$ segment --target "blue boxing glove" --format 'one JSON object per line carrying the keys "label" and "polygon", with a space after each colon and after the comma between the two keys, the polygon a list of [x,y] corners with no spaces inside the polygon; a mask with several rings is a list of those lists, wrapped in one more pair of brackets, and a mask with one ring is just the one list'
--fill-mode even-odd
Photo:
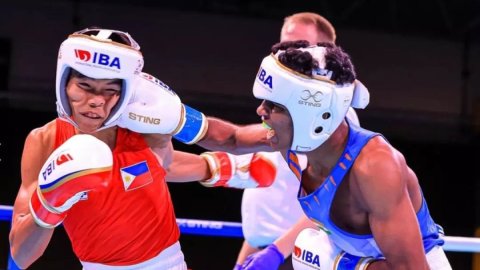
{"label": "blue boxing glove", "polygon": [[248,256],[242,266],[241,270],[275,270],[279,268],[279,267],[285,260],[283,255],[274,244],[267,245],[267,247],[260,251],[255,253]]}
{"label": "blue boxing glove", "polygon": [[237,263],[237,265],[236,263],[233,269],[234,270],[242,270],[242,265]]}

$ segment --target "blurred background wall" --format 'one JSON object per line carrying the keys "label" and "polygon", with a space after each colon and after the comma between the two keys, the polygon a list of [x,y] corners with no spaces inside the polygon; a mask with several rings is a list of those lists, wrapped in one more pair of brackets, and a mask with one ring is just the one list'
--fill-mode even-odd
{"label": "blurred background wall", "polygon": [[[317,12],[330,20],[337,29],[338,43],[352,56],[359,78],[371,91],[371,102],[367,110],[357,110],[363,127],[383,133],[391,143],[404,153],[409,164],[417,173],[434,219],[452,236],[472,236],[480,223],[480,186],[477,155],[480,126],[480,54],[479,37],[480,32],[479,3],[474,1],[420,0],[357,1],[257,0],[243,1],[233,0],[161,1],[83,0],[3,1],[0,7],[0,112],[3,119],[0,129],[0,204],[12,206],[20,181],[20,158],[24,140],[29,131],[56,117],[54,93],[56,58],[59,45],[69,33],[90,26],[98,26],[129,31],[140,44],[145,58],[145,71],[153,74],[175,89],[185,103],[210,115],[245,124],[260,121],[254,110],[259,103],[251,94],[251,86],[261,60],[278,39],[283,17],[299,11]],[[195,183],[170,185],[177,217],[215,220],[240,221],[241,190],[206,189]],[[187,262],[192,269],[231,269],[241,244],[241,239],[183,236],[181,240]],[[62,230],[58,229],[44,256],[30,269],[81,269]],[[471,269],[472,253],[447,253],[455,269]],[[0,268],[5,267],[8,248],[8,222],[0,224]],[[175,142],[175,148],[198,153],[203,149],[195,146],[185,146]]]}

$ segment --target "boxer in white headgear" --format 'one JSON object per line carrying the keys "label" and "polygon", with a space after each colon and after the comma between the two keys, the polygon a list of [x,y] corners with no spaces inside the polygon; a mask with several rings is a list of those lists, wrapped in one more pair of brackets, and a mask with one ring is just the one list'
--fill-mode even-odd
{"label": "boxer in white headgear", "polygon": [[[262,248],[267,246],[283,236],[303,216],[303,212],[296,198],[299,182],[288,167],[279,151],[274,152],[262,152],[270,156],[272,160],[277,160],[277,176],[271,187],[259,189],[247,189],[243,192],[241,209],[242,217],[242,229],[245,239],[236,261],[237,268],[242,265],[246,257]],[[336,38],[335,29],[328,20],[318,14],[307,12],[299,12],[285,18],[280,35],[280,41],[306,40],[311,44],[316,44],[319,42],[330,42],[335,43]],[[347,113],[347,116],[353,124],[360,126],[360,121],[354,109],[350,107]],[[279,268],[283,270],[292,270],[291,259],[289,256]],[[307,163],[305,155],[298,155],[300,165],[304,167]]]}
{"label": "boxer in white headgear", "polygon": [[[122,80],[122,88],[120,92],[120,99],[100,129],[103,129],[115,125],[121,114],[129,102],[134,92],[133,87],[135,76],[141,72],[144,62],[143,57],[138,44],[128,33],[114,30],[104,29],[90,29],[88,28],[71,34],[61,45],[59,51],[57,64],[56,87],[57,109],[60,118],[69,122],[78,128],[76,122],[70,117],[72,113],[66,93],[66,84],[73,69],[84,76],[95,79],[118,79]],[[113,36],[118,37],[124,37],[122,43],[117,40],[112,40]]]}
{"label": "boxer in white headgear", "polygon": [[350,82],[340,85],[331,80],[332,72],[325,68],[325,47],[312,46],[305,48],[300,48],[301,51],[309,52],[318,62],[318,68],[314,70],[311,76],[304,75],[285,66],[278,61],[278,55],[285,51],[280,50],[275,54],[265,57],[258,72],[253,89],[255,97],[283,105],[289,112],[292,118],[293,126],[293,139],[291,149],[302,152],[315,149],[328,139],[344,119],[350,107],[357,108],[365,108],[369,101],[369,91],[360,83]]}
{"label": "boxer in white headgear", "polygon": [[[273,54],[264,58],[254,83],[253,90],[255,97],[264,100],[257,110],[270,134],[271,146],[282,153],[290,168],[300,181],[297,199],[308,219],[296,226],[297,232],[308,227],[320,228],[327,233],[329,242],[308,229],[299,235],[293,257],[296,269],[364,269],[370,265],[376,269],[452,269],[441,247],[444,243],[441,229],[434,221],[430,214],[416,175],[408,166],[403,155],[386,141],[381,134],[370,131],[353,124],[345,116],[349,107],[364,108],[368,102],[369,96],[364,87],[357,83],[354,68],[349,56],[340,48],[332,44],[320,43],[316,46],[308,46],[308,42],[296,41],[276,44],[272,49]],[[275,269],[282,263],[289,247],[276,241],[264,249],[248,258],[241,268],[246,270]],[[300,166],[296,151],[304,153],[309,161],[305,169]],[[328,246],[315,248],[315,244]],[[341,264],[348,261],[353,264]]]}
{"label": "boxer in white headgear", "polygon": [[122,81],[122,87],[119,100],[108,117],[103,123],[99,130],[118,125],[136,132],[148,134],[170,134],[182,142],[192,144],[202,138],[207,128],[205,117],[202,113],[186,105],[182,104],[180,98],[165,84],[153,76],[142,72],[144,61],[138,43],[127,33],[119,31],[106,29],[90,29],[86,28],[71,35],[61,44],[57,65],[56,87],[57,109],[60,118],[69,122],[78,128],[77,122],[71,117],[72,113],[65,89],[72,71],[93,79],[118,79]]}

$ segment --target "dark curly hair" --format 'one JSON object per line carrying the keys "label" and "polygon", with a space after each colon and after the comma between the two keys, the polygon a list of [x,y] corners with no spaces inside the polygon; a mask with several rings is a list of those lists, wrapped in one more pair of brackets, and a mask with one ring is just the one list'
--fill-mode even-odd
{"label": "dark curly hair", "polygon": [[[308,41],[302,40],[296,41],[287,41],[278,43],[272,46],[271,53],[276,53],[280,50],[285,51],[279,54],[278,59],[282,64],[300,73],[308,76],[312,76],[313,70],[317,69],[319,64],[317,60],[313,58],[309,52],[298,50],[298,48],[305,48],[309,46]],[[352,83],[356,78],[354,67],[349,56],[342,48],[331,43],[322,42],[317,44],[319,46],[326,47],[325,62],[326,64],[325,69],[332,71],[332,75],[331,80],[335,81],[339,86],[348,83]]]}

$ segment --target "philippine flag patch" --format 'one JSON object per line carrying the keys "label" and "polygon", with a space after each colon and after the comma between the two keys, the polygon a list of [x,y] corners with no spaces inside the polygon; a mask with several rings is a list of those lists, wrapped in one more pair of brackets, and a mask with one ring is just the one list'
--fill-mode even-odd
{"label": "philippine flag patch", "polygon": [[153,182],[153,178],[149,170],[148,165],[146,161],[141,162],[127,167],[120,168],[121,175],[123,182],[125,191],[128,191],[140,188]]}

